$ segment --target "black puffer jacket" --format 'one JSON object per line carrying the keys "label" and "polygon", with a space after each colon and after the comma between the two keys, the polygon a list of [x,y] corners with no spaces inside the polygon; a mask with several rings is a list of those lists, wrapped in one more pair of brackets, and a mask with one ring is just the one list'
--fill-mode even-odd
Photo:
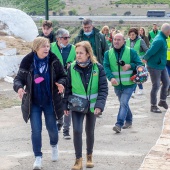
{"label": "black puffer jacket", "polygon": [[[105,73],[102,65],[98,63],[97,65],[99,70],[99,74],[98,91],[98,95],[96,103],[94,108],[100,108],[102,112],[103,111],[105,106],[106,100],[108,93],[108,85]],[[75,70],[80,73],[81,79],[86,91],[88,86],[91,74],[93,64],[91,63],[85,68],[83,68],[81,67],[76,64],[74,67]],[[70,68],[68,70],[67,81],[67,85],[63,101],[64,105],[64,110],[68,110],[68,104],[67,99],[68,101],[68,96],[72,94],[71,79],[71,73]]]}
{"label": "black puffer jacket", "polygon": [[[33,64],[34,52],[32,52],[25,56],[21,62],[19,70],[17,75],[14,80],[14,85],[13,87],[16,93],[20,87],[21,88],[25,88],[26,94],[25,93],[23,97],[22,100],[21,108],[24,120],[26,121],[24,122],[28,122],[29,116],[30,118],[32,100],[33,80],[33,76],[32,78],[33,73],[33,69],[32,64]],[[56,119],[60,119],[63,115],[63,110],[62,99],[60,94],[58,94],[58,89],[54,82],[57,82],[65,86],[66,86],[66,74],[60,62],[55,55],[51,52],[49,52],[49,60],[51,83],[52,95],[52,99],[55,115],[56,113]]]}

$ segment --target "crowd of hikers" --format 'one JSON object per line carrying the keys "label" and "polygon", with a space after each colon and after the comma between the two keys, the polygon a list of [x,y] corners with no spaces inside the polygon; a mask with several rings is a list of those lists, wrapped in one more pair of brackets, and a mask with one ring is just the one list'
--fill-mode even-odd
{"label": "crowd of hikers", "polygon": [[[75,162],[71,170],[80,170],[83,168],[82,161],[82,144],[83,122],[85,117],[86,147],[86,168],[94,168],[93,155],[94,133],[96,118],[101,115],[104,110],[108,93],[108,83],[110,82],[112,86],[120,104],[117,116],[117,120],[113,128],[114,133],[121,133],[121,131],[132,127],[133,121],[133,115],[129,105],[129,99],[135,95],[144,95],[143,83],[148,79],[149,74],[152,86],[150,94],[150,111],[154,113],[162,113],[158,106],[168,109],[168,105],[166,99],[170,92],[170,24],[164,23],[159,30],[156,23],[153,24],[153,29],[149,31],[147,36],[143,27],[139,28],[130,28],[128,31],[128,38],[119,30],[114,27],[110,28],[105,25],[100,31],[94,26],[92,20],[87,18],[82,21],[82,28],[79,33],[75,38],[73,44],[70,44],[70,34],[68,30],[61,28],[54,33],[52,22],[48,20],[43,21],[42,28],[42,33],[33,41],[32,52],[26,55],[21,62],[18,72],[14,80],[14,89],[22,100],[21,109],[25,123],[30,119],[32,146],[35,158],[33,165],[33,169],[42,169],[42,138],[41,134],[42,130],[42,113],[44,113],[46,127],[49,135],[50,143],[52,150],[51,161],[58,161],[58,132],[63,130],[63,139],[71,139],[70,132],[70,126],[72,120],[73,132],[73,140],[75,152]],[[161,86],[159,102],[157,102],[157,92]]]}

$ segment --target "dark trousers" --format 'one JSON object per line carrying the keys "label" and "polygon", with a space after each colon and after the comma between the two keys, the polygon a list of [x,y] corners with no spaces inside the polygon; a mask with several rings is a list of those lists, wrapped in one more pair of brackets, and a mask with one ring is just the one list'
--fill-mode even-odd
{"label": "dark trousers", "polygon": [[94,140],[94,131],[95,127],[96,117],[94,114],[95,113],[89,113],[85,114],[77,112],[72,112],[72,116],[73,130],[73,139],[75,151],[76,159],[78,159],[82,157],[82,141],[83,123],[84,117],[86,117],[85,127],[86,135],[87,155],[88,154],[92,154],[93,150]]}
{"label": "dark trousers", "polygon": [[150,98],[151,105],[156,106],[157,104],[157,94],[160,87],[160,82],[162,82],[162,85],[160,95],[160,100],[165,101],[166,101],[167,95],[167,93],[169,86],[170,83],[168,73],[166,68],[163,70],[159,70],[148,67],[148,70],[150,74],[152,85],[152,87],[150,95],[151,99]]}

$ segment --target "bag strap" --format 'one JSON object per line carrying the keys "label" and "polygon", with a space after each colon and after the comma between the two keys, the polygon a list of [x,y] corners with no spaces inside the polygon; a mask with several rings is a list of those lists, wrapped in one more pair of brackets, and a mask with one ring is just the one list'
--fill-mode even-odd
{"label": "bag strap", "polygon": [[87,94],[86,93],[86,97],[90,102],[91,91],[93,78],[93,69],[94,65],[93,63],[91,75],[92,76],[90,84],[89,97],[90,98],[87,98]]}

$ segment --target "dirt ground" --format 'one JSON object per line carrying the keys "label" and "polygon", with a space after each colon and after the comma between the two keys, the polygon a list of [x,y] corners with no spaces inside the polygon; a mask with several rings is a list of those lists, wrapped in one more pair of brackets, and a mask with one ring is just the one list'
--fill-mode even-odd
{"label": "dirt ground", "polygon": [[1,41],[5,41],[6,43],[7,48],[16,48],[17,50],[17,55],[24,55],[30,52],[31,52],[31,50],[32,42],[27,42],[23,40],[20,38],[15,37],[11,36],[0,35],[0,39]]}
{"label": "dirt ground", "polygon": [[[161,132],[163,119],[165,112],[162,108],[163,114],[155,114],[150,112],[149,95],[151,84],[149,80],[144,86],[145,94],[140,96],[135,95],[135,98],[131,98],[130,106],[134,116],[133,127],[127,130],[122,130],[121,134],[115,134],[112,129],[113,126],[116,121],[119,105],[117,98],[114,93],[113,87],[109,86],[109,94],[105,110],[100,118],[97,118],[95,133],[94,158],[95,167],[92,170],[137,170],[140,166],[145,156],[153,145],[154,145]],[[1,98],[0,101],[1,105],[0,112],[0,147],[1,145],[0,154],[0,170],[31,170],[34,161],[34,157],[32,152],[30,123],[25,124],[23,120],[19,105],[21,104],[16,93],[13,92],[11,84],[1,81],[0,84],[0,94]],[[69,170],[73,166],[75,158],[74,153],[74,149],[72,140],[63,140],[62,131],[59,135],[59,161],[52,163],[50,159],[51,155],[51,151],[48,134],[46,130],[43,117],[43,126],[42,135],[43,143],[42,147],[43,157],[43,170]],[[83,165],[85,170],[86,138],[85,133],[83,133]],[[72,136],[72,126],[71,128],[71,138]],[[170,102],[170,98],[168,98],[168,103]],[[9,107],[14,105],[16,107]],[[6,106],[4,105],[10,103]],[[4,109],[5,107],[9,108]]]}

